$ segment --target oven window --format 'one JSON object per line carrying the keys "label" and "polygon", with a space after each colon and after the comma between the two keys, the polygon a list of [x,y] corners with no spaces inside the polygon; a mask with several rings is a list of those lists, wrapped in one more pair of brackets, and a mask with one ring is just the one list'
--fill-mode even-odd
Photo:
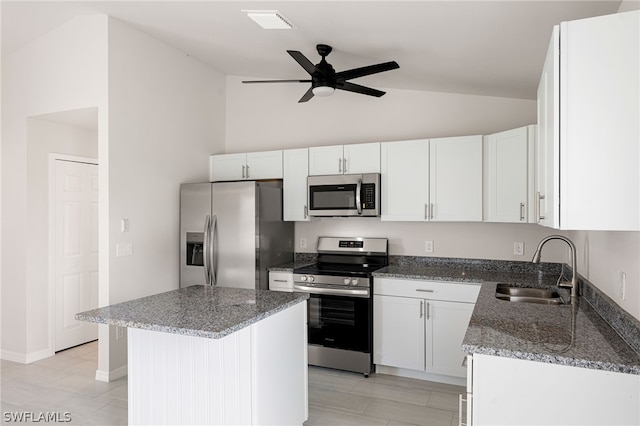
{"label": "oven window", "polygon": [[360,298],[311,294],[308,307],[308,325],[309,343],[328,347],[365,352],[371,352],[371,332],[370,328],[372,307],[370,298]]}
{"label": "oven window", "polygon": [[333,185],[311,186],[310,191],[311,209],[316,210],[327,210],[350,209],[355,209],[355,193],[357,186],[349,184],[350,185]]}

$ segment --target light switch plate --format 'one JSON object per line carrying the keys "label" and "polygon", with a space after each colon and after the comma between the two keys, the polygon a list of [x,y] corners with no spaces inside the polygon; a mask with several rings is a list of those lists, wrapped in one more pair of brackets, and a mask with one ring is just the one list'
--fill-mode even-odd
{"label": "light switch plate", "polygon": [[132,255],[132,244],[133,243],[130,242],[126,243],[117,243],[116,246],[116,255],[117,257],[130,256]]}

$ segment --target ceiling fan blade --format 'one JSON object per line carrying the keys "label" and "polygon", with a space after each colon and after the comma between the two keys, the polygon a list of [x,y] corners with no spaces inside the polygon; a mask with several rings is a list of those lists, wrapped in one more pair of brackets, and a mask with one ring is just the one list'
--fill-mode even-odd
{"label": "ceiling fan blade", "polygon": [[383,96],[386,92],[364,86],[348,82],[336,82],[336,89],[348,91],[372,96],[379,97]]}
{"label": "ceiling fan blade", "polygon": [[250,81],[242,81],[242,83],[291,83],[295,82],[300,83],[309,83],[312,81],[310,80],[252,80]]}
{"label": "ceiling fan blade", "polygon": [[364,76],[382,72],[400,68],[396,61],[392,61],[390,62],[382,63],[348,70],[339,72],[335,74],[335,79],[342,79],[347,80]]}
{"label": "ceiling fan blade", "polygon": [[313,98],[314,95],[311,87],[305,93],[300,99],[298,102],[299,103],[306,102],[312,98]]}
{"label": "ceiling fan blade", "polygon": [[293,58],[295,60],[306,70],[309,75],[312,75],[316,70],[315,65],[310,61],[299,51],[287,50],[287,51]]}

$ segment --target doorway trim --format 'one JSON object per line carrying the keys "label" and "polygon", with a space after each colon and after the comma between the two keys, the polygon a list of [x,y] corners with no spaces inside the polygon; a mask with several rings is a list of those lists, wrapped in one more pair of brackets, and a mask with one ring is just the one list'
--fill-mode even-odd
{"label": "doorway trim", "polygon": [[[56,307],[55,302],[55,246],[56,248],[55,218],[55,161],[64,161],[80,163],[93,164],[99,167],[99,163],[97,158],[86,157],[56,153],[49,153],[49,210],[48,215],[49,219],[48,230],[49,243],[48,252],[48,277],[49,305],[49,321],[48,346],[48,356],[55,356],[55,311]],[[100,281],[98,281],[98,288],[100,288]]]}

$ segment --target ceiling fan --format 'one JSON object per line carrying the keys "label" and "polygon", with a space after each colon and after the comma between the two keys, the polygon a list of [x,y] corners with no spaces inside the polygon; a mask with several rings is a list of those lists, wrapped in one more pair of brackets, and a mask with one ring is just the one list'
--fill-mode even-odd
{"label": "ceiling fan", "polygon": [[334,93],[335,89],[348,91],[371,96],[380,97],[386,93],[382,91],[346,81],[352,79],[399,68],[398,62],[393,61],[337,72],[334,69],[326,60],[326,56],[332,51],[332,47],[324,44],[319,44],[316,46],[318,54],[323,58],[316,66],[299,51],[286,50],[307,72],[311,77],[311,79],[298,80],[263,80],[243,81],[243,83],[290,83],[294,82],[303,83],[311,83],[311,86],[298,102],[306,102],[314,96],[328,96]]}

